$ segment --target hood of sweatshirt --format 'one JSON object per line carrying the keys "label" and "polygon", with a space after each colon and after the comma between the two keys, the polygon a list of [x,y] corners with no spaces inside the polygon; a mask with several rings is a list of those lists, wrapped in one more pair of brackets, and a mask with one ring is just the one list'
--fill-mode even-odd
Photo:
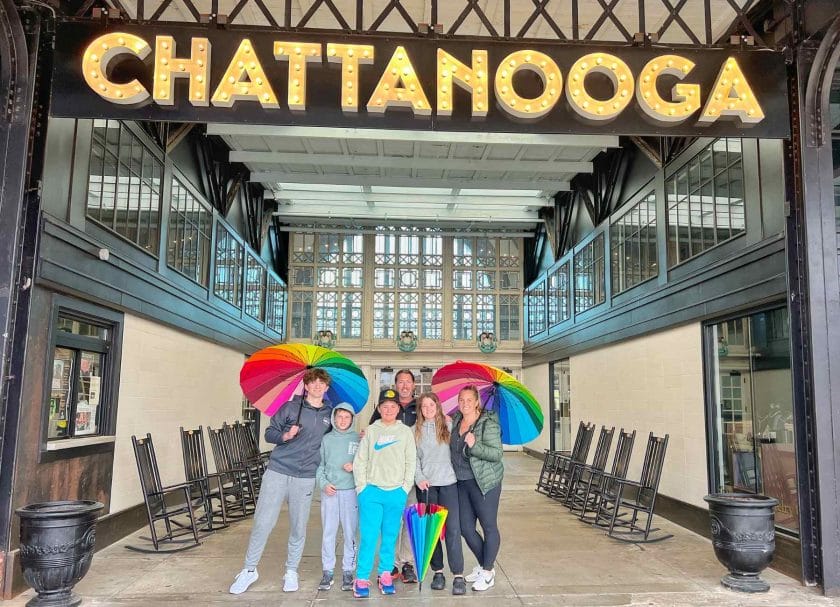
{"label": "hood of sweatshirt", "polygon": [[[347,403],[343,402],[334,406],[331,415],[331,422],[334,433],[335,432],[341,433],[354,432],[353,427],[355,420],[355,412],[352,406]],[[351,416],[351,422],[347,429],[342,430],[337,427],[335,418],[336,414],[339,410],[348,411]]]}

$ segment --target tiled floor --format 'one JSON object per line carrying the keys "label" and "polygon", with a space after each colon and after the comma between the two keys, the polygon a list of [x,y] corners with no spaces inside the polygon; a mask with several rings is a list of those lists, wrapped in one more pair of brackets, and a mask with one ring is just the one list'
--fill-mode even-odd
{"label": "tiled floor", "polygon": [[[741,595],[720,587],[718,578],[726,572],[716,561],[709,541],[659,518],[658,525],[676,536],[661,543],[642,546],[619,543],[572,517],[564,508],[533,490],[540,462],[524,455],[508,453],[500,517],[502,545],[497,564],[497,584],[491,591],[453,598],[448,588],[446,592],[397,584],[397,596],[388,598],[374,593],[367,602],[432,603],[439,606],[498,607],[514,605],[624,605],[735,606],[840,605],[840,600],[827,600],[815,589],[802,587],[797,581],[771,570],[762,576],[773,586],[769,594]],[[316,607],[336,602],[362,602],[335,587],[327,593],[315,590],[321,573],[319,506],[315,502],[301,569],[301,589],[296,593],[282,593],[282,581],[287,523],[283,514],[259,567],[260,578],[247,593],[234,597],[227,592],[234,574],[240,570],[251,521],[239,521],[229,528],[204,539],[200,547],[175,555],[144,555],[127,550],[124,545],[142,543],[137,536],[146,535],[144,531],[98,553],[86,578],[75,588],[89,606],[161,606],[202,605]],[[5,604],[11,606],[22,605],[34,594],[30,591]],[[473,564],[471,555],[465,550],[468,570]]]}

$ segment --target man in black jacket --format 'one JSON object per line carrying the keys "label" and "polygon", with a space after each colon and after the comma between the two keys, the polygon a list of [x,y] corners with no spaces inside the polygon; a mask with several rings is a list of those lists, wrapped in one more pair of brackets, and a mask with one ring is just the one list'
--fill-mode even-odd
{"label": "man in black jacket", "polygon": [[[400,408],[397,419],[410,428],[415,425],[417,418],[417,407],[415,393],[416,382],[413,372],[408,369],[402,369],[395,375],[395,387]],[[399,536],[395,552],[395,561],[392,576],[400,579],[405,583],[416,583],[417,580],[410,543],[402,518]],[[406,506],[416,503],[416,493],[410,490]],[[377,407],[370,420],[370,424],[381,418]]]}

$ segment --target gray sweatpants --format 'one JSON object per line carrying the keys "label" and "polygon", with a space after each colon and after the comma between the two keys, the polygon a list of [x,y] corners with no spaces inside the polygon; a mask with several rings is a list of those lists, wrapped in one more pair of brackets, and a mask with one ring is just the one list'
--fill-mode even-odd
{"label": "gray sweatpants", "polygon": [[355,571],[356,563],[356,535],[358,524],[358,503],[355,488],[345,490],[338,490],[335,495],[329,496],[322,491],[321,496],[321,516],[323,532],[322,539],[322,570],[334,571],[336,559],[336,540],[339,522],[341,526],[344,539],[343,546],[342,571]]}
{"label": "gray sweatpants", "polygon": [[245,558],[245,568],[255,568],[259,562],[270,534],[277,522],[283,503],[288,500],[289,506],[290,527],[287,554],[286,569],[296,572],[303,553],[306,536],[306,530],[315,484],[315,478],[298,478],[267,470],[263,477],[253,521],[253,525]]}

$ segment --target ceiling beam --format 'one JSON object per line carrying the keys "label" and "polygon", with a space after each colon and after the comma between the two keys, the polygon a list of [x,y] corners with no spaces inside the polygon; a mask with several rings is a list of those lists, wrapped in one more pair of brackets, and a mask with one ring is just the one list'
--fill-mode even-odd
{"label": "ceiling beam", "polygon": [[[469,208],[439,209],[429,210],[424,213],[426,225],[430,222],[452,220],[502,224],[507,225],[512,222],[535,223],[539,221],[537,211],[518,210],[509,208],[491,212],[486,209]],[[375,219],[383,221],[402,220],[417,220],[417,209],[404,204],[385,207],[376,206],[372,208],[362,204],[358,205],[334,207],[319,210],[318,219],[323,220],[340,218],[353,219]],[[281,205],[274,214],[281,218],[303,217],[311,220],[314,219],[311,204],[301,205]]]}
{"label": "ceiling beam", "polygon": [[462,205],[479,207],[510,207],[521,208],[546,206],[550,203],[549,199],[532,196],[483,196],[427,194],[412,196],[408,194],[394,194],[370,192],[350,192],[282,190],[273,192],[274,200],[289,200],[297,202],[315,202],[321,205],[360,204],[381,204],[410,205],[417,209],[424,208],[433,205]]}
{"label": "ceiling beam", "polygon": [[297,138],[297,137],[360,140],[404,141],[414,141],[424,143],[503,144],[512,145],[553,146],[596,148],[620,147],[618,136],[604,135],[542,134],[523,133],[443,131],[325,127],[293,126],[267,126],[247,124],[227,124],[209,123],[207,127],[207,134],[222,136],[243,136]]}
{"label": "ceiling beam", "polygon": [[266,184],[287,183],[365,186],[404,187],[408,188],[420,187],[475,189],[524,190],[540,190],[549,192],[570,191],[570,181],[544,179],[532,180],[521,180],[449,178],[438,179],[424,178],[415,178],[404,176],[383,177],[370,175],[306,174],[277,171],[252,171],[250,175],[250,181]]}
{"label": "ceiling beam", "polygon": [[397,169],[464,170],[477,171],[543,173],[555,175],[570,173],[591,173],[593,169],[593,162],[555,161],[529,161],[426,158],[368,155],[322,154],[314,154],[286,152],[230,151],[229,161],[246,163],[357,167]]}

